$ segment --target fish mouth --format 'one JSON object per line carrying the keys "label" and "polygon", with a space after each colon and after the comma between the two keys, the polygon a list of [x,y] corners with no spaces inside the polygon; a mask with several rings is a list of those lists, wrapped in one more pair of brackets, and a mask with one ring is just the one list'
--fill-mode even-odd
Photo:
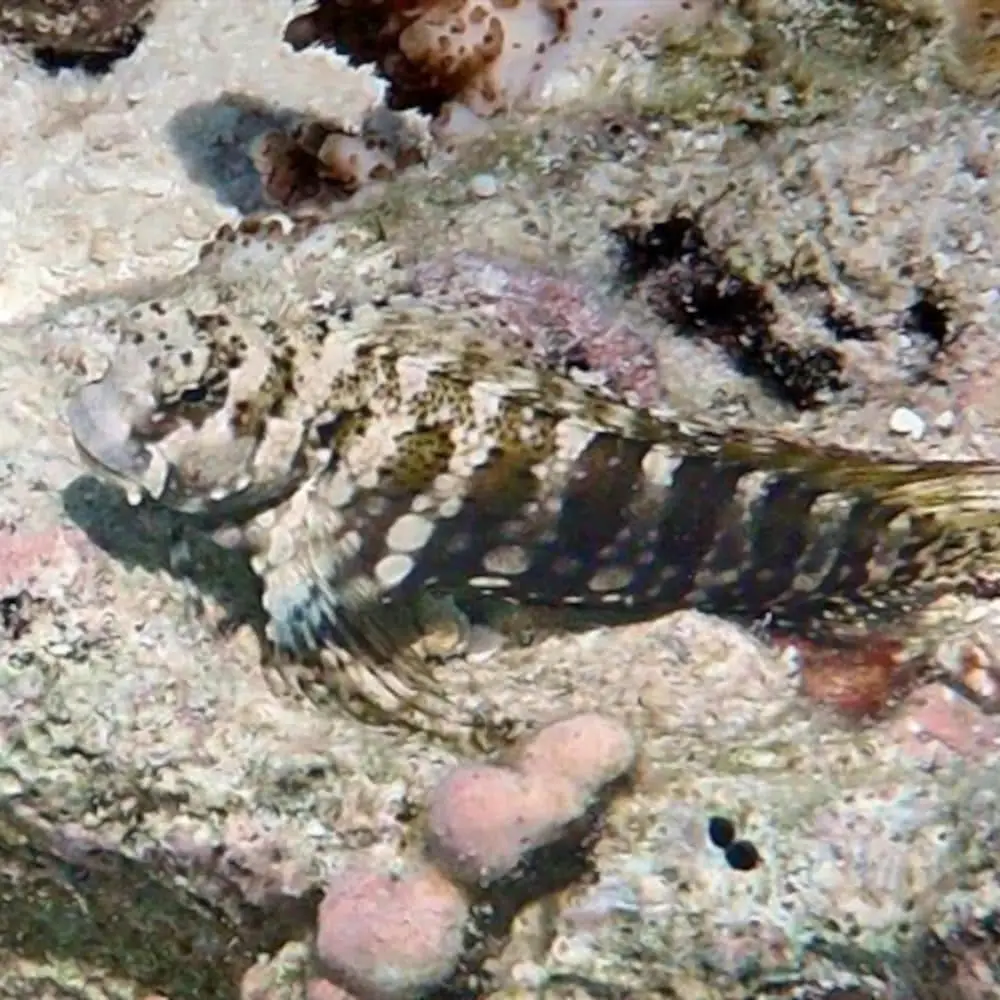
{"label": "fish mouth", "polygon": [[72,439],[83,464],[92,474],[124,491],[130,505],[136,506],[147,496],[157,500],[165,492],[170,475],[170,466],[158,449],[135,438],[131,424],[122,413],[126,410],[112,386],[103,381],[88,384],[80,389],[70,402],[67,417]]}

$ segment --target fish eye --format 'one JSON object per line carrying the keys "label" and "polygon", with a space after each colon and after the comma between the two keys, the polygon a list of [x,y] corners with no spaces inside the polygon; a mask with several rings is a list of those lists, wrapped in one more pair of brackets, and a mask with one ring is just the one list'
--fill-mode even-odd
{"label": "fish eye", "polygon": [[206,385],[199,385],[184,389],[180,395],[180,402],[187,405],[194,405],[202,403],[206,400],[208,391]]}

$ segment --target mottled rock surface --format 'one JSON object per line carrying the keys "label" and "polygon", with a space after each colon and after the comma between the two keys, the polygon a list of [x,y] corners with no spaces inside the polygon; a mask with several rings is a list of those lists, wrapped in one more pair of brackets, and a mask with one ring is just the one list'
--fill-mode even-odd
{"label": "mottled rock surface", "polygon": [[[678,410],[713,410],[724,420],[787,425],[807,435],[905,454],[996,457],[1000,191],[995,148],[1000,112],[949,93],[916,57],[911,71],[877,72],[812,116],[725,115],[707,98],[702,123],[633,102],[534,116],[446,161],[415,169],[300,236],[219,245],[193,278],[165,280],[155,293],[195,296],[200,307],[279,309],[289,296],[355,302],[405,289],[481,302],[549,360],[625,380],[602,336],[627,344],[641,393],[657,389]],[[269,1000],[302,996],[301,962],[325,880],[364,846],[392,859],[411,842],[412,810],[455,759],[436,744],[319,714],[267,688],[246,626],[215,630],[185,620],[180,586],[165,574],[166,524],[152,513],[138,527],[117,496],[82,475],[61,421],[64,396],[112,347],[107,321],[128,302],[113,293],[59,309],[35,326],[0,329],[0,643],[0,996],[213,998],[243,996]],[[690,612],[649,623],[560,637],[454,667],[448,683],[487,685],[503,711],[531,720],[595,708],[627,722],[645,748],[637,789],[611,812],[590,882],[525,909],[486,970],[496,997],[675,997],[735,1000],[762,995],[802,1000],[988,997],[998,980],[999,727],[938,685],[923,688],[878,722],[849,724],[802,696],[787,658],[743,629]],[[617,231],[623,224],[696,217],[715,266],[761,291],[771,334],[800,351],[824,346],[841,355],[843,384],[802,413],[757,372],[743,373],[705,315],[690,331],[666,316],[677,260],[626,281]],[[1000,610],[989,603],[942,602],[919,638],[946,646],[975,636],[984,687],[994,674]],[[198,573],[220,617],[244,622],[253,612],[252,582],[237,561],[206,548]],[[734,871],[706,838],[709,815],[729,815],[763,858],[753,871]],[[889,417],[901,405],[925,418],[921,439],[892,433]],[[503,195],[478,199],[469,180],[489,169]],[[522,293],[529,272],[544,296],[558,294],[561,311]]]}

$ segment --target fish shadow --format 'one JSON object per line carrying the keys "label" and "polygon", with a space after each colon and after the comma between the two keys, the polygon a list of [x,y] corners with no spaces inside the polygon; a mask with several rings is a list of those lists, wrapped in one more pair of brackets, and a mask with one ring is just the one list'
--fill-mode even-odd
{"label": "fish shadow", "polygon": [[76,478],[61,491],[61,499],[66,516],[99,548],[129,570],[141,569],[151,573],[165,573],[179,582],[183,579],[172,568],[170,556],[171,539],[178,528],[185,528],[192,549],[192,563],[187,578],[201,594],[217,603],[224,611],[223,628],[249,622],[263,635],[264,617],[261,601],[261,587],[245,553],[222,548],[193,528],[184,516],[154,505],[130,506],[121,491],[88,474]]}

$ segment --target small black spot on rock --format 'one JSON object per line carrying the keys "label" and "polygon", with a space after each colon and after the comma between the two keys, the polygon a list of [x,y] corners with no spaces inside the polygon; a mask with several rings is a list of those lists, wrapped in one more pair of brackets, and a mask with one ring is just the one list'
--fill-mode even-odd
{"label": "small black spot on rock", "polygon": [[725,852],[726,861],[732,869],[742,871],[750,871],[757,867],[761,860],[759,853],[756,848],[749,840],[738,840],[731,843]]}
{"label": "small black spot on rock", "polygon": [[735,838],[735,826],[732,821],[725,817],[719,816],[714,816],[709,819],[708,831],[709,838],[713,845],[721,849],[728,848]]}

